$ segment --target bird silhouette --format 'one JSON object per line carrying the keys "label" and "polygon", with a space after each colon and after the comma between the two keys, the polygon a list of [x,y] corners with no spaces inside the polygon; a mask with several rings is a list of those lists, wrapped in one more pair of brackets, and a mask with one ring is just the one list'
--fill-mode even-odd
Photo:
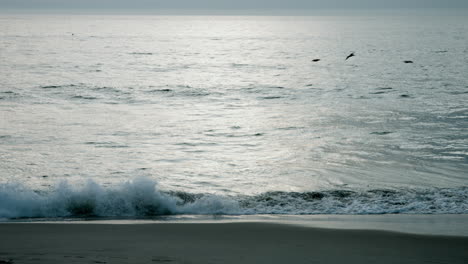
{"label": "bird silhouette", "polygon": [[315,62],[319,62],[321,60],[319,59],[314,59],[311,61]]}
{"label": "bird silhouette", "polygon": [[348,59],[355,56],[355,54],[353,51],[351,54],[347,56],[345,60],[349,60]]}

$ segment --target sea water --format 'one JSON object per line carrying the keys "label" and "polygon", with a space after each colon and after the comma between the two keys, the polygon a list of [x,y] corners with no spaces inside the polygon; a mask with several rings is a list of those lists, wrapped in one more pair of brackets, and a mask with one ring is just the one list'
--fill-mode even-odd
{"label": "sea water", "polygon": [[[146,217],[177,214],[375,214],[401,213],[436,214],[467,214],[468,207],[468,16],[463,13],[452,14],[420,13],[415,15],[392,13],[381,15],[240,16],[89,15],[0,14],[0,218],[37,217]],[[353,51],[356,56],[344,60]]]}

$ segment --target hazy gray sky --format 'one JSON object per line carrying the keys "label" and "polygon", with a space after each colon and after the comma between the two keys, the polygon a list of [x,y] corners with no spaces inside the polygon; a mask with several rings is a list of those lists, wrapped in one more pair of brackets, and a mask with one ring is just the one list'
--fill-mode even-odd
{"label": "hazy gray sky", "polygon": [[137,9],[144,8],[173,9],[303,9],[326,8],[410,8],[414,7],[431,8],[449,8],[468,7],[468,0],[0,0],[0,8],[82,8],[104,8],[108,9],[131,8]]}

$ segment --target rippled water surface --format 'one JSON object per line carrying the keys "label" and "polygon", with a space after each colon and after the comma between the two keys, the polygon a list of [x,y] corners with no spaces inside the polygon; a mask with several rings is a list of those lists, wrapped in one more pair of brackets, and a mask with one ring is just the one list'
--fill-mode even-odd
{"label": "rippled water surface", "polygon": [[[60,216],[77,213],[68,205],[51,213],[38,207],[53,207],[50,202],[72,198],[56,194],[60,188],[85,185],[82,190],[70,191],[80,197],[83,193],[103,194],[91,207],[118,196],[127,202],[141,184],[133,180],[159,184],[148,203],[160,204],[165,195],[171,195],[170,212],[194,213],[393,213],[398,212],[435,213],[468,213],[468,183],[468,15],[424,15],[412,16],[396,14],[392,16],[312,16],[296,17],[174,16],[0,15],[0,200],[0,217],[21,216]],[[196,194],[215,195],[219,210],[206,210],[214,203],[209,201],[187,210],[187,205],[199,198]],[[135,215],[129,209],[122,213],[109,204],[103,215]],[[15,211],[18,204],[28,204],[22,212]],[[126,194],[123,185],[136,187]],[[357,56],[344,61],[352,51]],[[89,187],[89,179],[98,187]],[[59,184],[68,181],[68,187]],[[160,209],[148,212],[158,214]]]}

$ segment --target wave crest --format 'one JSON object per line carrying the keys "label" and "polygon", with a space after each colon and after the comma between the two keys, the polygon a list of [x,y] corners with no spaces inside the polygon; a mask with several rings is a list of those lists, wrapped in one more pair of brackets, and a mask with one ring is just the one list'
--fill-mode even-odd
{"label": "wave crest", "polygon": [[209,194],[196,194],[177,191],[162,191],[157,188],[157,182],[147,178],[137,178],[113,188],[106,188],[90,180],[82,188],[73,187],[66,182],[61,182],[50,192],[34,191],[20,184],[0,184],[0,218],[53,218],[72,217],[76,218],[93,217],[122,217],[141,218],[165,215],[190,214],[202,214],[206,215],[219,214],[233,215],[256,214],[289,214],[293,215],[314,214],[462,214],[468,213],[468,187],[438,189],[404,190],[370,190],[361,192],[348,190],[330,190],[319,192],[268,192],[252,196],[225,196]]}

